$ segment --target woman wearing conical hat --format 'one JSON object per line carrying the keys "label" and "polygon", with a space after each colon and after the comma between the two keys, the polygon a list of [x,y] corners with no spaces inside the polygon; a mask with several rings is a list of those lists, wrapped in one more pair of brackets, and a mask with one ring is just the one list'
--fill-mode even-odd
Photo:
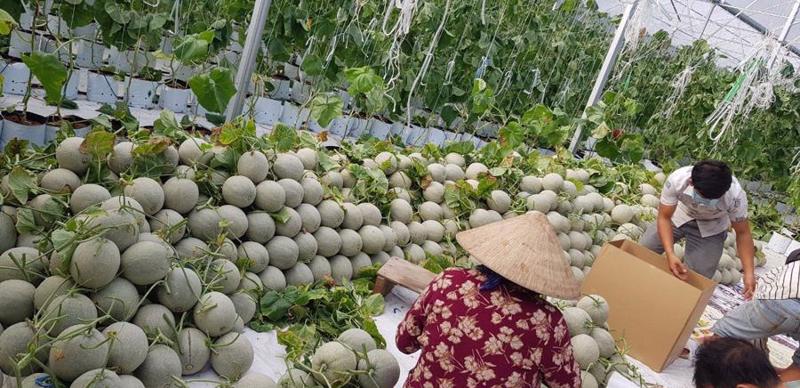
{"label": "woman wearing conical hat", "polygon": [[581,386],[580,370],[573,356],[568,329],[560,311],[545,300],[544,295],[570,300],[579,297],[579,285],[563,256],[557,236],[543,214],[527,214],[459,233],[456,237],[461,246],[481,264],[475,269],[451,268],[438,275],[419,297],[398,328],[396,340],[399,350],[409,354],[422,349],[419,361],[408,377],[404,387],[539,387],[543,383],[552,388]]}

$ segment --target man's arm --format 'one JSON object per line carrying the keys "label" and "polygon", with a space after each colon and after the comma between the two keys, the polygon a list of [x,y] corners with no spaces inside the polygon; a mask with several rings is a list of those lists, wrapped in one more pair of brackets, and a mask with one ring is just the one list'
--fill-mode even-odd
{"label": "man's arm", "polygon": [[744,274],[743,278],[744,286],[744,296],[747,300],[751,299],[755,291],[756,283],[754,272],[754,259],[755,249],[750,227],[749,222],[747,219],[732,223],[732,227],[736,234],[736,242],[738,254],[741,259]]}
{"label": "man's arm", "polygon": [[660,204],[657,219],[657,231],[671,270],[675,276],[682,280],[688,280],[688,271],[686,267],[674,253],[674,243],[672,217],[678,205],[667,205],[663,203]]}

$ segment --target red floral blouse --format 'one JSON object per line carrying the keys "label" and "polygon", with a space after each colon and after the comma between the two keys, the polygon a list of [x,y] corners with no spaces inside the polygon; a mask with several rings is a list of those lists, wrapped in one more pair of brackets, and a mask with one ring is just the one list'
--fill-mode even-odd
{"label": "red floral blouse", "polygon": [[494,290],[481,292],[479,288],[486,277],[476,269],[451,268],[438,275],[416,301],[398,328],[396,339],[398,349],[409,354],[422,349],[419,360],[404,386],[410,388],[513,387],[528,387],[539,388],[542,382],[551,388],[579,388],[581,384],[580,370],[574,358],[567,326],[559,310],[535,294],[520,287],[503,285]]}

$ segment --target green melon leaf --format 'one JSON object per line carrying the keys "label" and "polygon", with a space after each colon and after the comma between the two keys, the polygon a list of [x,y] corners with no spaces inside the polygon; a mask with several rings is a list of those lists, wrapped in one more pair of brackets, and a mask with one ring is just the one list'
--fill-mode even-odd
{"label": "green melon leaf", "polygon": [[335,119],[342,116],[343,102],[342,98],[338,95],[330,93],[315,96],[310,103],[310,117],[318,122],[321,127],[326,127]]}
{"label": "green melon leaf", "polygon": [[46,54],[36,51],[30,54],[23,55],[22,61],[29,67],[31,72],[40,82],[45,90],[46,95],[45,98],[48,104],[55,105],[59,104],[62,97],[61,91],[67,79],[68,75],[66,67],[60,62],[55,54]]}
{"label": "green melon leaf", "polygon": [[2,9],[0,9],[0,35],[9,35],[11,31],[14,27],[18,25],[14,19],[9,13]]}
{"label": "green melon leaf", "polygon": [[26,204],[30,193],[37,188],[35,175],[20,166],[15,166],[11,171],[9,175],[9,184],[11,192],[15,199],[21,204]]}
{"label": "green melon leaf", "polygon": [[231,98],[235,95],[236,91],[231,70],[226,68],[216,67],[211,70],[207,73],[200,74],[193,77],[189,80],[189,85],[202,107],[211,112],[220,113],[224,112]]}

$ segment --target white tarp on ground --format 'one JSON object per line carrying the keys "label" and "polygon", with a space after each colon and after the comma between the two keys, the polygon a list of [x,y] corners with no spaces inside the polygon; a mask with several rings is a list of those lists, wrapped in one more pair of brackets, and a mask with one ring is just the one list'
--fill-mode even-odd
{"label": "white tarp on ground", "polygon": [[[395,287],[386,298],[385,309],[383,314],[375,318],[377,326],[387,343],[387,349],[398,359],[402,372],[399,387],[415,364],[419,354],[407,355],[400,352],[395,345],[395,333],[398,325],[416,298],[417,294],[401,287]],[[248,330],[246,334],[256,349],[256,358],[252,371],[264,374],[274,379],[278,378],[286,369],[283,358],[284,350],[277,342],[276,332],[258,333]],[[693,387],[692,378],[693,371],[692,362],[688,359],[678,359],[661,373],[657,373],[632,358],[627,358],[636,366],[645,382],[667,388],[686,388]],[[721,285],[716,290],[694,336],[703,335],[711,325],[729,310],[743,302],[740,294],[741,286],[731,287]],[[779,366],[787,366],[797,343],[785,337],[780,337],[770,342],[772,362]],[[608,388],[631,388],[639,386],[615,373],[609,383]],[[786,257],[766,250],[768,261],[764,269],[757,272],[783,265]],[[215,380],[214,372],[207,370],[191,380]],[[191,384],[192,387],[215,387],[214,383],[197,381]],[[693,339],[686,346],[693,351],[697,345]]]}

